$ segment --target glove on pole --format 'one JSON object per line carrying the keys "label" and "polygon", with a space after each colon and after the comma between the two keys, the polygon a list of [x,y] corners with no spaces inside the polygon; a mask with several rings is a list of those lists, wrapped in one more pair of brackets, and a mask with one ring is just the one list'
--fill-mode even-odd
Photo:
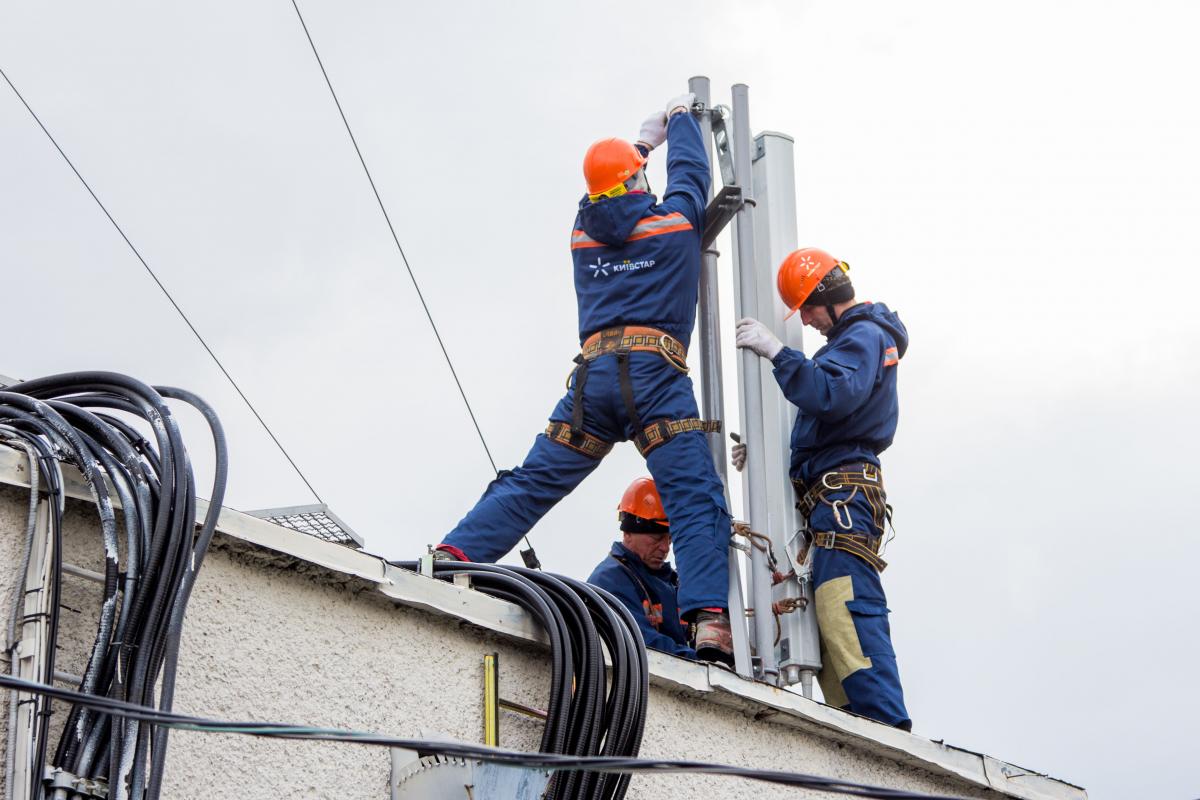
{"label": "glove on pole", "polygon": [[736,347],[748,349],[760,356],[769,360],[773,360],[783,347],[783,343],[761,322],[752,318],[745,318],[737,322],[736,337]]}
{"label": "glove on pole", "polygon": [[645,146],[648,150],[652,150],[664,143],[667,137],[667,115],[663,112],[656,112],[650,116],[642,123],[637,143]]}
{"label": "glove on pole", "polygon": [[696,101],[696,97],[694,93],[687,93],[672,99],[666,106],[666,113],[667,117],[673,116],[675,113],[690,112]]}

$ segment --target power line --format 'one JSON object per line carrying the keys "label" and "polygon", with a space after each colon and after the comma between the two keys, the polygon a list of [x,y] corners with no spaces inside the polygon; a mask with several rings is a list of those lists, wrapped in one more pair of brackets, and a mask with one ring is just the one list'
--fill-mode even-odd
{"label": "power line", "polygon": [[917,793],[795,772],[761,769],[698,761],[598,756],[577,756],[515,751],[455,741],[412,740],[369,732],[255,721],[251,722],[226,721],[185,715],[101,696],[87,694],[0,674],[0,687],[54,698],[116,716],[183,730],[239,734],[297,740],[347,742],[412,750],[425,754],[437,754],[525,768],[557,770],[588,770],[602,772],[708,774],[732,776],[824,792],[887,800],[961,800],[950,796]]}
{"label": "power line", "polygon": [[360,162],[415,290],[471,419],[494,472],[499,473],[482,431],[427,303],[416,279],[386,208],[363,156],[334,88],[296,1],[292,0],[298,18]]}
{"label": "power line", "polygon": [[[497,466],[441,335],[409,262],[359,146],[306,23],[296,1],[291,0],[300,23],[349,137],[410,279],[437,341],[494,473],[499,476],[500,472]],[[525,534],[524,540],[529,549],[521,554],[528,566],[541,568],[529,539]]]}
{"label": "power line", "polygon": [[319,502],[324,503],[321,497],[259,413],[246,395],[146,261],[85,179],[1,67],[0,74],[5,80],[85,188],[150,276],[245,403],[292,467]]}

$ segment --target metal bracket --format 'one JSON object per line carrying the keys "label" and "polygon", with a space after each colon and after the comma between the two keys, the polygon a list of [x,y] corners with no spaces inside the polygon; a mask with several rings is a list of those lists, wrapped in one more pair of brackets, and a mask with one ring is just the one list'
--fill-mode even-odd
{"label": "metal bracket", "polygon": [[741,187],[734,185],[726,185],[720,191],[709,203],[706,209],[705,227],[702,238],[702,249],[708,249],[722,231],[735,216],[743,201],[743,193]]}
{"label": "metal bracket", "polygon": [[726,187],[734,186],[738,183],[735,176],[730,137],[726,125],[726,117],[721,107],[714,107],[710,116],[715,147],[715,151],[723,182]]}
{"label": "metal bracket", "polygon": [[93,798],[97,800],[107,800],[109,794],[108,785],[106,781],[84,779],[58,768],[47,768],[44,779],[44,783],[48,789],[66,791],[73,797]]}

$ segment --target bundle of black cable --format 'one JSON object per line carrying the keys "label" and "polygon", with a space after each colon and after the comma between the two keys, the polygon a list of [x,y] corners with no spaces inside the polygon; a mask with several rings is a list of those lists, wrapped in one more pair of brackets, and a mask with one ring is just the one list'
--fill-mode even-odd
{"label": "bundle of black cable", "polygon": [[[44,684],[53,683],[61,577],[62,518],[65,502],[60,463],[77,467],[91,490],[99,514],[105,559],[103,601],[94,642],[79,690],[170,711],[185,607],[215,528],[225,489],[227,458],[223,431],[213,410],[193,393],[170,387],[152,387],[115,372],[79,372],[31,380],[0,390],[0,441],[28,453],[32,475],[31,510],[24,562],[28,564],[41,485],[50,495],[49,533],[53,555]],[[158,800],[167,746],[167,729],[74,706],[70,712],[50,765],[80,778],[107,782],[112,799]],[[208,514],[197,529],[195,483],[190,461],[167,401],[169,397],[197,408],[210,426],[215,452],[215,469]],[[49,699],[40,696],[32,797],[41,798],[50,721]],[[134,417],[147,422],[151,439],[139,432]],[[120,502],[119,522],[105,478]]]}
{"label": "bundle of black cable", "polygon": [[[434,577],[450,580],[457,574],[469,574],[475,589],[522,606],[544,626],[550,640],[552,672],[547,721],[539,748],[542,752],[578,756],[635,756],[639,753],[646,717],[648,694],[648,665],[644,643],[635,621],[623,604],[606,591],[574,579],[525,568],[449,561],[434,561]],[[625,796],[630,777],[626,774],[568,771],[556,773],[547,796],[555,800],[619,800]],[[611,679],[606,681],[603,649],[607,650],[611,664]]]}

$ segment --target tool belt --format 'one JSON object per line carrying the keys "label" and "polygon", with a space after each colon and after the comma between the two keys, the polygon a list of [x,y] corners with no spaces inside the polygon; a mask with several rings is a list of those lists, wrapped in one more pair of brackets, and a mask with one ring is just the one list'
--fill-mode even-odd
{"label": "tool belt", "polygon": [[[846,551],[861,558],[882,573],[887,563],[878,556],[885,525],[891,518],[891,507],[887,504],[881,473],[877,466],[867,463],[854,463],[840,466],[823,474],[817,482],[810,486],[797,479],[791,479],[798,498],[796,505],[807,522],[820,502],[832,508],[835,524],[842,530],[817,532],[812,535],[813,546]],[[855,523],[848,504],[862,491],[872,512],[870,532],[861,530],[865,525]],[[850,490],[849,497],[832,500],[829,495]]]}
{"label": "tool belt", "polygon": [[585,432],[583,428],[584,396],[590,362],[604,355],[615,355],[618,361],[618,378],[623,401],[631,424],[636,433],[632,439],[643,457],[681,433],[699,431],[707,433],[720,432],[721,422],[690,418],[678,420],[657,420],[645,426],[637,410],[628,366],[629,354],[633,352],[651,352],[659,354],[669,365],[687,375],[686,348],[669,334],[655,328],[642,326],[620,326],[599,331],[585,339],[579,355],[575,357],[572,423],[550,422],[545,434],[554,441],[596,459],[603,458],[614,445]]}

